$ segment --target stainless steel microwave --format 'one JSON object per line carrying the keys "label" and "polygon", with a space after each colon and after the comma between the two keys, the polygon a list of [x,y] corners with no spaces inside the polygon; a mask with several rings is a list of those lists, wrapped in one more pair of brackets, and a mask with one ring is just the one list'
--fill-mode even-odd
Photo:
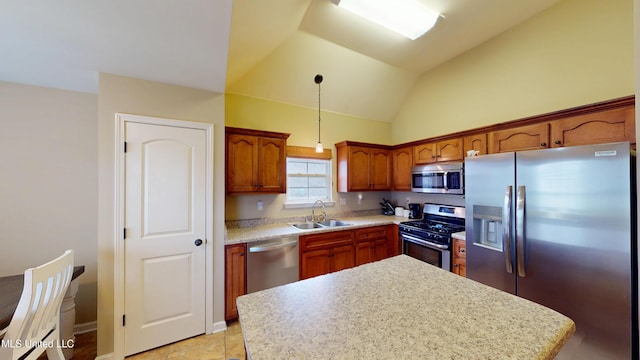
{"label": "stainless steel microwave", "polygon": [[432,164],[416,166],[412,168],[412,192],[448,194],[464,194],[464,180],[463,163],[446,163],[444,164]]}

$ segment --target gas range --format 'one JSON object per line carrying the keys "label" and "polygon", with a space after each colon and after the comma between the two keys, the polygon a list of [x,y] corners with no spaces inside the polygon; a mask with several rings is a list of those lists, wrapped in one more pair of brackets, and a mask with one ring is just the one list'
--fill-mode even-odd
{"label": "gas range", "polygon": [[403,254],[405,254],[443,269],[447,271],[451,271],[451,234],[456,232],[463,231],[465,227],[465,207],[425,203],[423,210],[423,219],[421,220],[403,222],[399,224],[399,235],[402,241]]}
{"label": "gas range", "polygon": [[403,222],[399,224],[400,233],[411,235],[418,238],[449,247],[451,242],[451,234],[457,232],[464,231],[465,225],[465,208],[461,207],[435,204],[425,203],[423,210],[423,219],[419,220]]}

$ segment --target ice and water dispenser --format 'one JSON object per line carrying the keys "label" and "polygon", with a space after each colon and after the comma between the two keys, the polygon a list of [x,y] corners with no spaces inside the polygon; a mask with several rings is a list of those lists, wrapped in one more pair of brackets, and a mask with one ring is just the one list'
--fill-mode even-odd
{"label": "ice and water dispenser", "polygon": [[502,207],[478,205],[473,205],[473,244],[479,246],[502,252],[503,249],[502,240],[503,233],[502,218]]}

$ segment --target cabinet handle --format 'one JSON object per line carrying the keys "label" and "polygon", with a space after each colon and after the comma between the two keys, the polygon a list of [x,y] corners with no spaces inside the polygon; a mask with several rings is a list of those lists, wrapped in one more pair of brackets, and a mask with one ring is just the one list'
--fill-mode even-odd
{"label": "cabinet handle", "polygon": [[240,253],[239,256],[244,256],[245,255],[244,252],[242,253]]}
{"label": "cabinet handle", "polygon": [[539,145],[543,146],[547,146],[548,145],[544,142],[543,142]]}
{"label": "cabinet handle", "polygon": [[556,140],[555,143],[555,144],[560,145],[561,143],[561,141],[560,140]]}

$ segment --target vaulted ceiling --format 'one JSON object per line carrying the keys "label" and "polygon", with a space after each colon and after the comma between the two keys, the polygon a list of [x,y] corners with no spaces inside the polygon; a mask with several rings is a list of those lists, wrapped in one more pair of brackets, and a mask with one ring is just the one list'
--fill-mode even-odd
{"label": "vaulted ceiling", "polygon": [[88,1],[66,0],[0,0],[0,80],[80,91],[97,93],[98,72],[103,72],[219,92],[227,92],[309,107],[317,107],[317,85],[312,81],[316,73],[323,73],[322,94],[323,109],[383,121],[391,121],[416,80],[420,75],[555,4],[561,0],[419,0],[443,15],[432,31],[414,41],[403,38],[340,9],[328,0],[156,0],[100,0]]}

